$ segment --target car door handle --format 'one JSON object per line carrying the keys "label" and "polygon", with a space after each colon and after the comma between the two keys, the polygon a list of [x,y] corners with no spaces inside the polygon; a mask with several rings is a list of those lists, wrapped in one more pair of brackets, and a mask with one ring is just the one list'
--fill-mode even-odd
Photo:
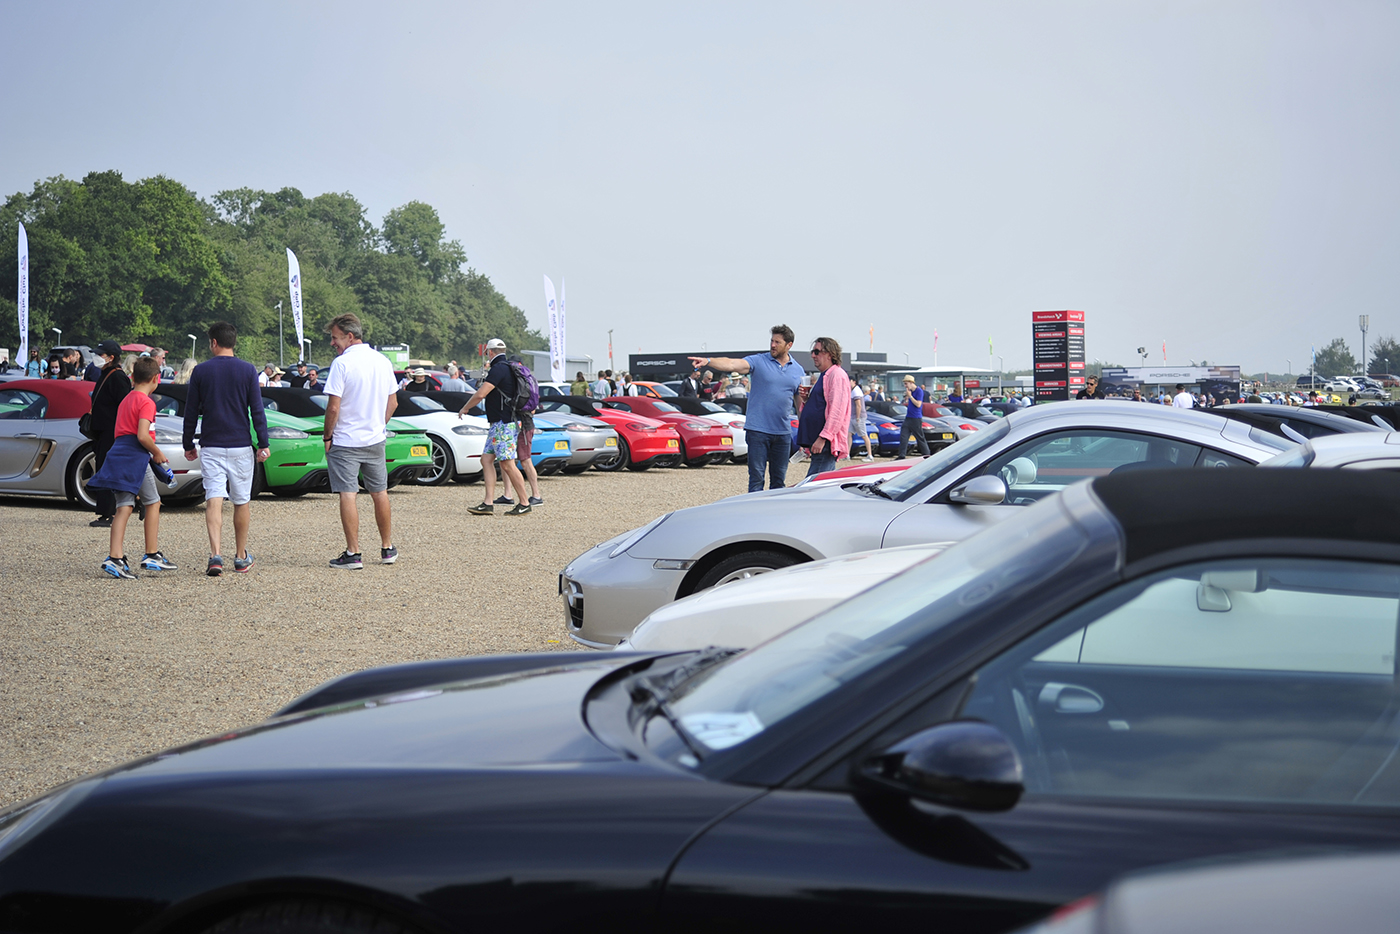
{"label": "car door handle", "polygon": [[37,438],[39,437],[38,433],[18,433],[12,436],[18,438]]}
{"label": "car door handle", "polygon": [[1040,706],[1062,714],[1090,714],[1100,712],[1105,706],[1104,700],[1097,692],[1081,686],[1055,682],[1049,682],[1043,687],[1038,699]]}

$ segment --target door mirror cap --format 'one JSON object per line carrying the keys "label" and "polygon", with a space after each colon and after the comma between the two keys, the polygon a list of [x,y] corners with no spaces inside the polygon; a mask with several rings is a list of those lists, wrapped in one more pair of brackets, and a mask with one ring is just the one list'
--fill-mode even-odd
{"label": "door mirror cap", "polygon": [[978,476],[952,490],[949,494],[950,503],[974,505],[996,505],[1004,503],[1007,495],[1007,487],[1001,478],[996,476]]}
{"label": "door mirror cap", "polygon": [[917,733],[864,760],[856,771],[856,784],[963,810],[993,812],[1009,810],[1017,803],[1024,790],[1022,768],[1018,754],[1009,740],[996,727],[981,721],[965,720],[945,723]]}

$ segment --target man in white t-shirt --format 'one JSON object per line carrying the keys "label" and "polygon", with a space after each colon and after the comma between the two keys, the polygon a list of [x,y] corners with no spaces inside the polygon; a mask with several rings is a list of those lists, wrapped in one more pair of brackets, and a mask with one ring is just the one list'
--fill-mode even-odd
{"label": "man in white t-shirt", "polygon": [[393,564],[399,555],[391,540],[391,512],[387,489],[387,471],[385,458],[386,424],[397,407],[397,382],[389,359],[363,342],[363,325],[354,314],[337,316],[326,328],[335,354],[323,392],[329,397],[323,431],[332,492],[339,494],[340,514],[347,547],[344,553],[329,562],[332,568],[361,569],[363,564],[358,542],[359,522],[356,500],[360,475],[374,505],[375,518],[381,540],[381,564]]}
{"label": "man in white t-shirt", "polygon": [[1177,384],[1175,388],[1177,392],[1173,398],[1173,407],[1187,409],[1195,408],[1195,401],[1193,397],[1185,388],[1183,384]]}

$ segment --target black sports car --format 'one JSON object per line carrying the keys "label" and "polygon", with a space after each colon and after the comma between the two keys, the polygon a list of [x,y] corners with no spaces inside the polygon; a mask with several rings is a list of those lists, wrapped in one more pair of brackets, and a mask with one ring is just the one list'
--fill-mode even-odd
{"label": "black sports car", "polygon": [[1400,488],[1390,474],[1282,471],[1136,471],[1084,481],[751,650],[682,653],[501,656],[377,668],[325,684],[265,722],[78,780],[0,815],[0,930],[9,931],[402,931],[933,929],[1000,932],[1037,919],[1127,870],[1182,860],[1292,848],[1319,852],[1400,845],[1400,722],[1395,649],[1400,602]]}
{"label": "black sports car", "polygon": [[1245,403],[1212,407],[1209,412],[1239,420],[1299,443],[1314,438],[1343,433],[1382,431],[1378,425],[1362,419],[1351,418],[1315,407],[1296,407],[1257,403]]}

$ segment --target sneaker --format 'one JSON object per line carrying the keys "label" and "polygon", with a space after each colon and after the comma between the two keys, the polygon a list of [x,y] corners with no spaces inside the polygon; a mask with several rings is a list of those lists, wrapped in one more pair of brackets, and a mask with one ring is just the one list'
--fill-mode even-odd
{"label": "sneaker", "polygon": [[483,502],[477,506],[469,508],[468,512],[474,515],[490,515],[494,513],[494,507],[491,503]]}
{"label": "sneaker", "polygon": [[863,457],[864,462],[874,462],[875,459],[873,455],[868,454]]}
{"label": "sneaker", "polygon": [[363,569],[362,555],[358,553],[354,554],[345,551],[339,556],[329,562],[329,566],[333,568],[346,569]]}
{"label": "sneaker", "polygon": [[246,573],[254,566],[254,560],[251,552],[245,551],[245,557],[240,559],[235,556],[234,569],[236,573]]}
{"label": "sneaker", "polygon": [[544,502],[542,498],[531,496],[528,500],[529,507],[542,506]]}
{"label": "sneaker", "polygon": [[112,517],[108,516],[101,516],[96,518],[89,523],[89,527],[100,528],[110,528],[112,523]]}
{"label": "sneaker", "polygon": [[108,556],[100,567],[102,571],[117,579],[138,579],[136,575],[131,572],[124,557],[119,559]]}
{"label": "sneaker", "polygon": [[381,548],[381,564],[391,564],[395,563],[398,557],[397,547],[391,546],[387,548]]}
{"label": "sneaker", "polygon": [[515,504],[513,499],[504,495],[494,499],[494,504],[499,505],[505,505],[510,506]]}
{"label": "sneaker", "polygon": [[177,570],[179,567],[169,560],[160,550],[154,553],[148,553],[144,555],[140,563],[141,569],[162,571],[167,570]]}
{"label": "sneaker", "polygon": [[223,570],[223,561],[222,557],[216,555],[209,558],[206,574],[211,577],[217,577],[221,575]]}
{"label": "sneaker", "polygon": [[531,506],[527,504],[520,504],[504,513],[508,516],[517,516],[529,514],[531,511]]}

